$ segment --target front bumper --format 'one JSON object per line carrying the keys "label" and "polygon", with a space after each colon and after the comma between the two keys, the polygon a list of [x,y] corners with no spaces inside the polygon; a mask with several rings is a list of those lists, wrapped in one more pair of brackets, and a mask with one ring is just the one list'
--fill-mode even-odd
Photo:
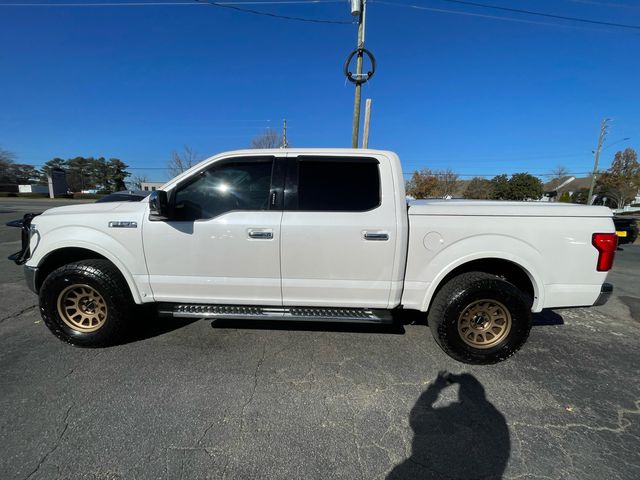
{"label": "front bumper", "polygon": [[608,301],[611,296],[613,292],[613,285],[608,283],[604,283],[601,287],[601,292],[593,305],[594,306],[599,306],[604,305]]}
{"label": "front bumper", "polygon": [[38,291],[36,287],[36,282],[38,267],[31,267],[24,264],[24,274],[27,285],[30,290],[38,295]]}
{"label": "front bumper", "polygon": [[21,228],[21,250],[9,256],[8,259],[14,262],[18,265],[22,265],[26,263],[31,256],[30,245],[31,238],[35,230],[35,226],[31,225],[32,220],[41,213],[28,213],[23,216],[23,219],[11,221],[6,223],[7,226]]}

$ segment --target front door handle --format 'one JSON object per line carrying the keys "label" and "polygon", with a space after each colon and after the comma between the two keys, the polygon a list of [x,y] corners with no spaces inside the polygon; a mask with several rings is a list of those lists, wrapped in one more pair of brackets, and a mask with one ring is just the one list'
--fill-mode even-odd
{"label": "front door handle", "polygon": [[378,232],[366,232],[365,230],[364,234],[364,238],[365,240],[376,241],[385,241],[389,240],[389,235],[388,233]]}
{"label": "front door handle", "polygon": [[249,228],[248,233],[249,238],[256,239],[273,239],[273,231],[271,230],[259,229],[250,229]]}

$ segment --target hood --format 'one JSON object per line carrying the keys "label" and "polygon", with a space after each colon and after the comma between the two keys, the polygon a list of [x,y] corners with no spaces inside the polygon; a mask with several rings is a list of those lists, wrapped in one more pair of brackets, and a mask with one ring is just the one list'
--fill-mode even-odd
{"label": "hood", "polygon": [[409,202],[409,215],[436,215],[459,216],[503,216],[526,217],[611,217],[614,215],[608,207],[549,202],[525,202],[503,201],[473,200],[415,200]]}
{"label": "hood", "polygon": [[86,203],[75,205],[70,205],[52,208],[45,211],[42,215],[48,216],[51,215],[84,214],[99,213],[111,211],[115,210],[120,207],[123,203],[115,202],[109,202],[105,203]]}

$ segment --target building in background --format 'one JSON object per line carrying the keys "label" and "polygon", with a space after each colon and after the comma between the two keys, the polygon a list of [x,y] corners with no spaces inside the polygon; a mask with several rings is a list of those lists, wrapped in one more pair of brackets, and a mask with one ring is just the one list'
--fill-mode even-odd
{"label": "building in background", "polygon": [[154,191],[161,188],[164,184],[164,182],[141,182],[141,190],[148,191]]}
{"label": "building in background", "polygon": [[47,185],[18,185],[18,192],[21,193],[40,193],[47,194],[49,193],[49,189]]}

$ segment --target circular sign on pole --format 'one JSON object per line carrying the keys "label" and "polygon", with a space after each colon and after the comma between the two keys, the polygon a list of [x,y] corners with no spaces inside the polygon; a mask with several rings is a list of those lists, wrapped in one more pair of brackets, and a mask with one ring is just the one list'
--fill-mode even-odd
{"label": "circular sign on pole", "polygon": [[[368,50],[364,48],[358,48],[351,52],[344,64],[344,73],[347,79],[351,82],[357,85],[365,83],[374,75],[376,66],[375,58],[372,53]],[[371,65],[371,70],[364,74],[355,74],[349,71],[349,65],[351,61],[355,55],[360,56],[364,54],[369,58]]]}

